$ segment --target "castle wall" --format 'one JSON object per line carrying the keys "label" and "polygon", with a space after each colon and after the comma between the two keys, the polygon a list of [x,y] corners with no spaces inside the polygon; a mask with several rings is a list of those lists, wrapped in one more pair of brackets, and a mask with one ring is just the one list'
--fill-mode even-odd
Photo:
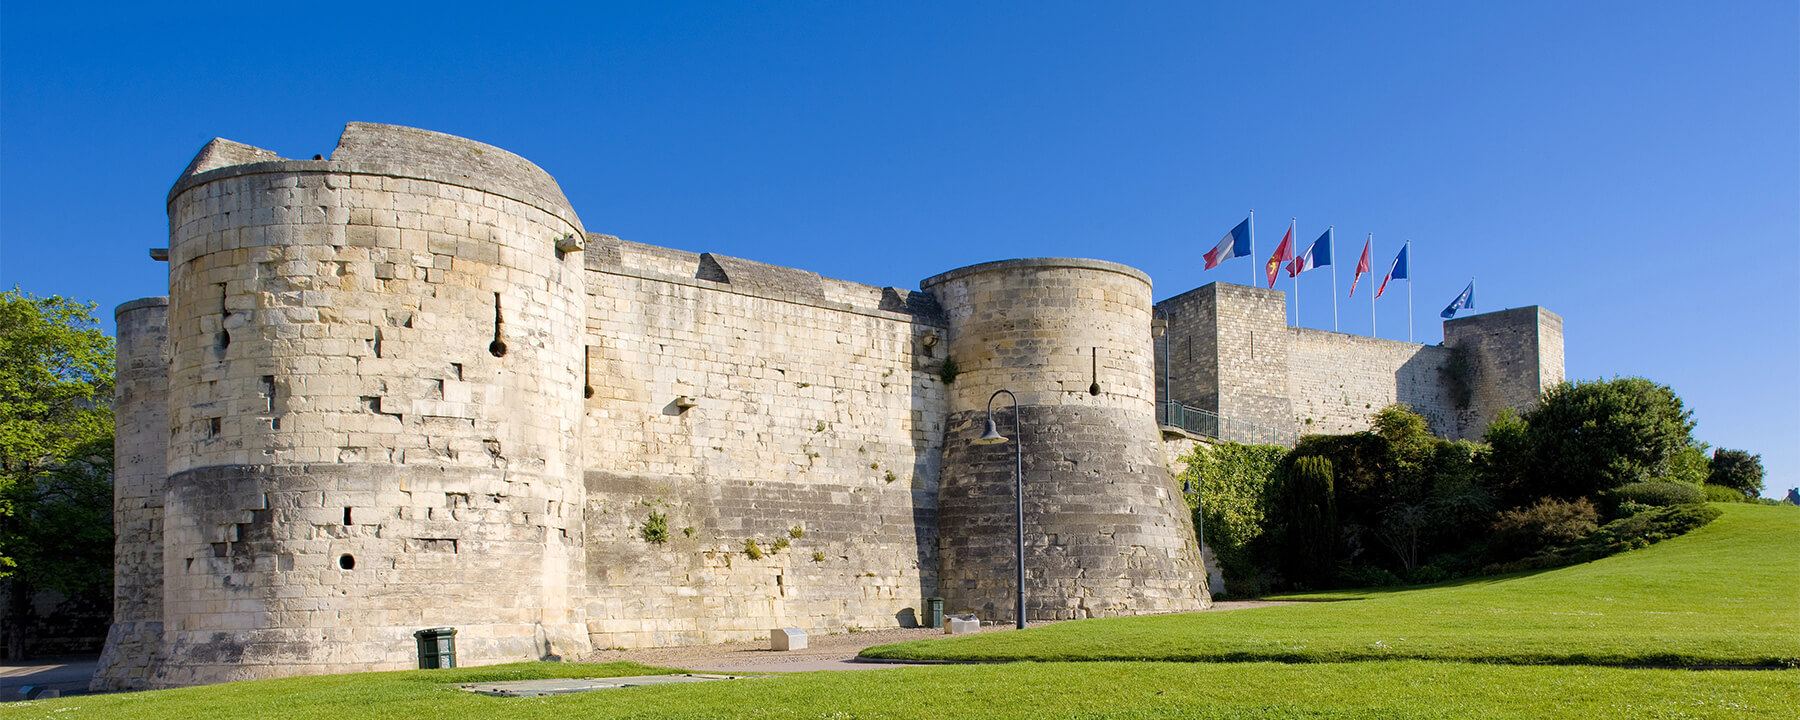
{"label": "castle wall", "polygon": [[1172,343],[1170,381],[1176,401],[1223,417],[1216,428],[1210,424],[1200,429],[1235,442],[1271,443],[1270,430],[1290,432],[1295,422],[1288,372],[1290,348],[1293,340],[1286,322],[1285,294],[1279,291],[1224,283],[1213,283],[1161,302],[1157,307],[1168,319],[1167,341]]}
{"label": "castle wall", "polygon": [[1457,409],[1443,387],[1442,368],[1450,353],[1446,348],[1304,328],[1290,328],[1290,344],[1288,382],[1295,417],[1290,422],[1300,434],[1344,434],[1369,430],[1376,412],[1389,404],[1404,403],[1425,418],[1434,435],[1457,438]]}
{"label": "castle wall", "polygon": [[160,665],[163,636],[163,504],[167,477],[168,417],[167,298],[157,297],[127,302],[116,309],[117,341],[114,413],[116,423],[113,520],[115,533],[113,621],[92,684],[94,690],[120,690],[147,687]]}
{"label": "castle wall", "polygon": [[1538,306],[1528,306],[1453,319],[1444,323],[1445,346],[1466,352],[1468,359],[1469,410],[1461,420],[1462,437],[1479,438],[1484,434],[1487,424],[1504,408],[1524,410],[1535,406],[1541,392],[1564,381],[1563,322],[1561,317]]}
{"label": "castle wall", "polygon": [[423,131],[352,123],[331,161],[267,161],[209,169],[206,158],[254,155],[246,152],[204,152],[170,194],[170,476],[166,506],[164,623],[169,657],[159,683],[180,684],[262,676],[412,667],[413,630],[455,624],[460,655],[471,662],[534,658],[588,647],[577,604],[583,559],[579,470],[581,253],[558,250],[559,238],[580,238],[583,230],[546,175],[503,150]]}
{"label": "castle wall", "polygon": [[[1191,517],[1170,470],[1200,436],[1158,430],[1155,401],[1164,396],[1228,417],[1227,439],[1267,441],[1238,431],[1253,424],[1286,432],[1363,430],[1372,412],[1395,399],[1465,433],[1501,407],[1526,404],[1561,375],[1561,318],[1533,308],[1447,322],[1447,349],[1286,327],[1282,292],[1215,283],[1152,306],[1149,277],[1129,267],[1086,259],[1009,260],[962,268],[925,280],[920,291],[873,287],[726,256],[654,247],[586,233],[553,179],[528,161],[494,147],[423,130],[351,123],[330,160],[294,161],[223,139],[204,146],[170,193],[169,296],[120,306],[117,612],[96,688],[181,685],[269,676],[413,667],[415,630],[455,626],[461,664],[575,656],[590,648],[693,644],[763,637],[773,626],[831,632],[917,623],[927,596],[995,622],[1016,616],[1014,452],[1023,455],[1026,617],[1056,619],[1201,609],[1211,602]],[[994,415],[1007,442],[978,445],[991,395],[1002,388],[1017,394]],[[1152,315],[1168,320],[1163,343],[1151,339]],[[1470,401],[1451,400],[1456,377],[1467,379]]]}
{"label": "castle wall", "polygon": [[[1160,435],[1155,423],[1149,279],[1132,268],[1093,260],[1032,259],[994,262],[963,268],[925,280],[921,287],[936,297],[948,320],[948,355],[960,370],[951,386],[939,511],[941,561],[940,586],[948,612],[971,611],[990,621],[1016,618],[1018,499],[1014,453],[1022,453],[1026,618],[1059,619],[1202,609],[1210,604],[1191,518],[1163,463]],[[1016,417],[1005,398],[997,404],[996,423],[1009,442],[979,446],[990,396],[1002,388],[1016,394]]]}
{"label": "castle wall", "polygon": [[[708,254],[692,254],[592,235],[589,243],[588,398],[584,431],[587,469],[588,623],[595,645],[609,647],[692,644],[765,637],[770,627],[802,627],[818,633],[911,623],[936,587],[936,499],[946,394],[930,349],[943,332],[928,297],[821,278],[815,274]],[[643,530],[653,514],[665,519],[667,540],[648,541]],[[760,559],[746,553],[746,543],[756,543]]]}
{"label": "castle wall", "polygon": [[1157,356],[1159,381],[1166,374],[1166,397],[1225,418],[1200,430],[1237,442],[1270,442],[1268,435],[1243,432],[1246,422],[1296,436],[1312,433],[1335,434],[1368,430],[1376,412],[1389,404],[1404,403],[1423,416],[1434,434],[1453,439],[1480,439],[1488,422],[1504,408],[1530,408],[1541,391],[1561,381],[1563,374],[1561,318],[1536,306],[1475,315],[1444,322],[1445,343],[1434,346],[1286,326],[1285,295],[1279,291],[1214,282],[1157,304],[1157,312],[1169,320],[1165,338],[1169,360]]}

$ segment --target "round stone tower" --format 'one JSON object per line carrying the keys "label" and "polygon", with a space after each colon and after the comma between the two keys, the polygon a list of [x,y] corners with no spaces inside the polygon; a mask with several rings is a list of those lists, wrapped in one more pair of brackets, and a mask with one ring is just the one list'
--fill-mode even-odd
{"label": "round stone tower", "polygon": [[[941,591],[949,612],[972,611],[992,622],[1015,618],[1016,572],[1014,443],[1022,441],[1024,489],[1025,613],[1030,621],[1204,609],[1211,602],[1188,508],[1160,460],[1160,434],[1155,422],[1151,284],[1145,273],[1119,264],[1080,259],[1020,259],[969,266],[927,279],[921,286],[937,298],[949,322],[944,361],[954,366],[940,492]],[[1001,388],[1015,393],[1018,403],[1018,426],[1004,394],[995,401],[994,418],[1007,443],[978,446],[990,396]]]}
{"label": "round stone tower", "polygon": [[167,477],[168,420],[167,416],[168,384],[167,321],[168,297],[151,297],[124,303],[115,310],[117,330],[115,420],[114,522],[115,528],[114,612],[104,652],[91,685],[96,690],[146,688],[159,664],[163,637],[162,536],[164,494]]}
{"label": "round stone tower", "polygon": [[165,658],[158,684],[179,685],[267,676],[412,667],[415,662],[414,630],[453,625],[460,660],[484,662],[574,654],[589,649],[577,597],[583,562],[580,513],[584,497],[576,436],[581,410],[582,226],[553,179],[532,163],[492,146],[414,128],[349,124],[330,160],[294,161],[222,139],[205,146],[169,194],[170,241],[168,477],[163,541]]}

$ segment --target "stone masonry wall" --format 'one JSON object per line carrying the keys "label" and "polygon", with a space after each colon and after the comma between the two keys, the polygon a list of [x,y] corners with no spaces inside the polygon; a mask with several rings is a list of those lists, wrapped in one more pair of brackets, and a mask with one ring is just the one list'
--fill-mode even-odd
{"label": "stone masonry wall", "polygon": [[[206,151],[170,193],[170,471],[164,542],[167,652],[161,684],[414,665],[412,630],[457,623],[459,652],[471,662],[527,659],[588,648],[578,602],[583,569],[579,448],[582,254],[566,251],[566,239],[583,236],[572,211],[545,199],[549,176],[511,186],[484,169],[506,151],[435,133],[352,124],[333,159],[206,167],[205,159],[255,154]],[[462,576],[452,604],[433,591],[451,569]]]}
{"label": "stone masonry wall", "polygon": [[1289,392],[1293,400],[1293,426],[1299,433],[1342,434],[1369,430],[1375,412],[1392,403],[1404,403],[1424,417],[1435,435],[1457,438],[1456,408],[1442,386],[1441,369],[1450,352],[1445,348],[1303,328],[1290,328]]}
{"label": "stone masonry wall", "polygon": [[1563,323],[1561,316],[1537,306],[1528,306],[1454,319],[1444,323],[1445,345],[1468,353],[1472,399],[1469,410],[1460,420],[1463,437],[1480,438],[1488,424],[1503,408],[1527,409],[1534,406],[1541,392],[1564,380]]}
{"label": "stone masonry wall", "polygon": [[114,521],[115,534],[113,616],[106,644],[91,686],[97,691],[146,688],[161,663],[163,632],[163,506],[167,476],[168,418],[167,297],[136,300],[119,306],[115,313],[118,331],[114,411],[119,425],[115,434]]}
{"label": "stone masonry wall", "polygon": [[[587,619],[594,645],[608,647],[693,644],[764,637],[771,627],[793,626],[821,632],[911,624],[936,588],[936,499],[946,395],[931,350],[943,331],[928,296],[825,279],[811,273],[709,254],[694,254],[590,235],[586,423],[588,581]],[[645,539],[653,516],[663,518],[666,540]]]}
{"label": "stone masonry wall", "polygon": [[[961,371],[952,383],[939,511],[942,592],[948,612],[971,611],[990,621],[1017,619],[1019,504],[1023,503],[1025,618],[1061,619],[1204,609],[1210,602],[1190,515],[1164,465],[1155,417],[1149,280],[1141,272],[1111,263],[1070,259],[1024,259],[974,265],[927,279],[922,285],[942,306],[949,324],[948,355]],[[1006,397],[996,403],[995,420],[1008,442],[990,445],[973,443],[982,433],[991,395],[1002,388],[1016,394],[1017,415]],[[1015,454],[1022,454],[1023,496],[1015,476]]]}

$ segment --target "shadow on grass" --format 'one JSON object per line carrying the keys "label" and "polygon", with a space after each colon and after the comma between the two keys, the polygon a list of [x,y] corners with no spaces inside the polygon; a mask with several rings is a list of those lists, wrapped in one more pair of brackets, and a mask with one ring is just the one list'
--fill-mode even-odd
{"label": "shadow on grass", "polygon": [[1291,602],[1330,602],[1372,599],[1400,593],[1423,590],[1486,586],[1563,569],[1569,566],[1554,568],[1545,568],[1490,575],[1467,576],[1429,584],[1384,586],[1296,592],[1275,594],[1253,598],[1257,600]]}

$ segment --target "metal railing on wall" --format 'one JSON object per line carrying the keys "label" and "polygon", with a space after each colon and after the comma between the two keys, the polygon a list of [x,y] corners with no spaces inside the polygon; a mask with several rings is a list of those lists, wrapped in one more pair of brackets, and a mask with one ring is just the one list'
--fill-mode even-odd
{"label": "metal railing on wall", "polygon": [[1213,412],[1191,407],[1172,401],[1164,401],[1158,405],[1158,421],[1160,425],[1174,427],[1199,435],[1216,439],[1244,444],[1264,444],[1291,448],[1297,439],[1294,432],[1272,427],[1249,421],[1221,416]]}

